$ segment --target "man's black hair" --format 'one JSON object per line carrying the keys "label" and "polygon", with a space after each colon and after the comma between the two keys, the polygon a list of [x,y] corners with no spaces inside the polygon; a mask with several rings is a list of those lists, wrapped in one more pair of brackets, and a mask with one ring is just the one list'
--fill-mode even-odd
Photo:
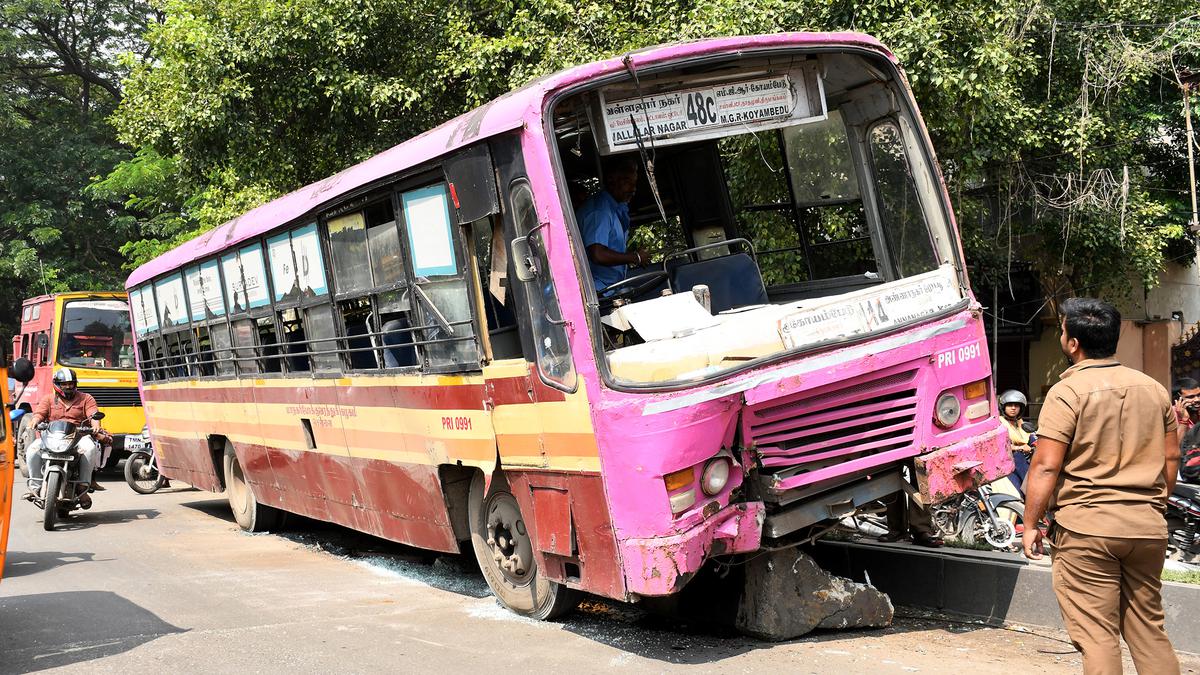
{"label": "man's black hair", "polygon": [[1060,313],[1063,318],[1067,337],[1076,339],[1087,358],[1107,358],[1115,353],[1119,339],[1121,320],[1119,311],[1109,303],[1093,298],[1069,298],[1060,305]]}
{"label": "man's black hair", "polygon": [[605,156],[601,160],[601,168],[604,175],[606,176],[612,173],[623,173],[637,172],[640,165],[637,155],[632,153],[624,153]]}
{"label": "man's black hair", "polygon": [[1189,390],[1200,389],[1200,384],[1195,379],[1188,377],[1182,377],[1174,380],[1172,390],[1173,398],[1177,399],[1180,397],[1182,390]]}

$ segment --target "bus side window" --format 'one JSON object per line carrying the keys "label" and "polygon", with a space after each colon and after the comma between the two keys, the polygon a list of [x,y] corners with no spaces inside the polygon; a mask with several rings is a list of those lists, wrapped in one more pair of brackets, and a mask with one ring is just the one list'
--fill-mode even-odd
{"label": "bus side window", "polygon": [[422,328],[416,334],[423,369],[429,372],[449,372],[476,371],[481,367],[479,344],[475,336],[474,313],[457,225],[451,215],[448,182],[439,182],[428,186],[406,191],[399,195],[412,269],[415,277],[412,296]]}
{"label": "bus side window", "polygon": [[517,237],[526,237],[524,247],[519,246],[526,260],[513,260],[513,264],[533,268],[531,278],[523,283],[539,373],[546,381],[572,391],[576,385],[576,374],[566,333],[566,323],[562,317],[546,251],[544,230],[540,228],[531,189],[527,180],[518,178],[510,187],[510,197]]}

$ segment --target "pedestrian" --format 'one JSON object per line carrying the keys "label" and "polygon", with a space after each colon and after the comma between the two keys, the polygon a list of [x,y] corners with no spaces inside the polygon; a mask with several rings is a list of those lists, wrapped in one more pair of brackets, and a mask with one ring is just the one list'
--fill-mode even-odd
{"label": "pedestrian", "polygon": [[1174,405],[1179,426],[1179,434],[1181,438],[1200,421],[1200,383],[1188,376],[1175,380],[1173,388]]}
{"label": "pedestrian", "polygon": [[[1120,314],[1112,305],[1092,298],[1070,298],[1061,305],[1061,347],[1071,364],[1047,395],[1038,420],[1038,443],[1026,482],[1026,523],[1038,523],[1053,503],[1051,531],[1053,586],[1070,639],[1083,656],[1084,672],[1090,674],[1122,673],[1120,641],[1123,636],[1139,674],[1179,673],[1179,664],[1164,628],[1160,578],[1167,546],[1166,500],[1174,485],[1179,462],[1176,413],[1166,389],[1147,375],[1121,365],[1113,359],[1120,331]],[[1038,527],[1026,527],[1022,539],[1026,557],[1040,559],[1042,534]]]}

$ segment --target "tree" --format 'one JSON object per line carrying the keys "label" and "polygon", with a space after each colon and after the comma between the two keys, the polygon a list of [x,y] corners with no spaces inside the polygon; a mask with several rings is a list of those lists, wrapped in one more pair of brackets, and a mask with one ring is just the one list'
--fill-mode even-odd
{"label": "tree", "polygon": [[[1126,0],[1101,7],[1081,0],[1053,0],[1048,2],[897,0],[865,4],[843,0],[798,3],[782,0],[664,0],[625,4],[557,0],[446,2],[385,0],[364,5],[343,0],[324,2],[168,0],[162,21],[146,35],[155,58],[135,65],[115,119],[125,142],[174,158],[190,208],[179,207],[190,227],[169,243],[215,225],[258,203],[320,178],[539,76],[564,67],[657,43],[718,35],[798,30],[857,30],[873,34],[894,50],[907,70],[946,172],[977,276],[999,280],[1012,260],[1024,258],[1036,265],[1048,290],[1122,290],[1139,280],[1150,284],[1168,257],[1187,261],[1193,243],[1177,210],[1178,192],[1183,186],[1178,96],[1166,79],[1174,58],[1187,53],[1189,36],[1198,26],[1186,1]],[[151,241],[137,246],[139,255],[152,255],[166,245]]]}
{"label": "tree", "polygon": [[136,229],[114,229],[106,227],[119,208],[82,193],[93,177],[108,174],[128,153],[121,148],[107,119],[120,101],[123,74],[114,54],[137,46],[149,10],[131,0],[76,2],[72,0],[6,0],[0,7],[0,126],[5,142],[0,145],[0,331],[9,333],[15,324],[21,298],[45,292],[121,287],[123,259],[118,248],[128,239],[140,236]]}

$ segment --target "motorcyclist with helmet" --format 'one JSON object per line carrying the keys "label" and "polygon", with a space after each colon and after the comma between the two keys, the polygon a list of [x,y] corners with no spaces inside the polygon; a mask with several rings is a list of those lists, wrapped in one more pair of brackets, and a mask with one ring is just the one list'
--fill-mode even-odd
{"label": "motorcyclist with helmet", "polygon": [[1010,477],[1017,489],[1023,489],[1024,480],[1028,471],[1036,437],[1032,425],[1023,420],[1028,407],[1027,397],[1021,392],[1016,390],[1005,390],[998,399],[1002,421],[1008,433],[1009,441],[1009,448],[1013,455],[1015,468]]}
{"label": "motorcyclist with helmet", "polygon": [[[98,405],[92,395],[78,391],[78,380],[74,370],[60,367],[54,374],[52,380],[54,391],[41,399],[34,408],[32,422],[41,431],[49,422],[64,420],[76,425],[95,424],[90,420],[98,410]],[[80,455],[79,479],[82,484],[91,484],[91,490],[104,490],[96,483],[93,475],[101,456],[101,444],[107,442],[110,437],[106,431],[96,428],[93,436],[81,437],[76,446]],[[31,499],[38,489],[42,478],[42,442],[40,438],[28,447],[26,461],[30,472],[29,481],[30,492],[25,495],[25,499]],[[84,509],[91,507],[91,496],[85,493],[78,498]]]}

